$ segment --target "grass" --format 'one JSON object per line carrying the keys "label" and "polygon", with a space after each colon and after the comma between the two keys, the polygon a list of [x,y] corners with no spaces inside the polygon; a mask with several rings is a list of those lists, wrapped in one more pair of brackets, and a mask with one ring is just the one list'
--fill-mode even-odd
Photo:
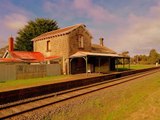
{"label": "grass", "polygon": [[155,65],[143,65],[139,64],[137,65],[131,65],[130,68],[133,69],[143,69],[153,67],[155,67]]}
{"label": "grass", "polygon": [[[67,75],[61,75],[57,76],[53,76],[41,78],[26,79],[16,80],[4,81],[0,81],[0,91],[4,91],[9,90],[20,88],[33,86],[38,85],[48,84],[54,82],[66,79],[70,79],[74,78],[85,77],[83,76],[79,76],[75,77],[77,76]],[[141,69],[146,68],[153,67],[153,65],[131,65],[131,69]],[[119,65],[119,70],[123,70],[127,68],[122,69],[123,66],[122,66]]]}
{"label": "grass", "polygon": [[82,104],[79,104],[65,111],[61,110],[58,114],[54,114],[51,118],[51,119],[56,120],[62,120],[60,119],[66,120],[71,119],[74,115],[74,120],[160,120],[160,90],[160,74],[156,72],[156,74],[148,76],[146,76],[146,78],[141,79],[110,88],[106,90],[100,91],[102,92],[98,91],[99,92],[93,94],[91,98],[90,96],[88,100]]}
{"label": "grass", "polygon": [[[153,67],[155,67],[155,65],[147,65],[138,64],[134,65],[130,65],[130,69],[135,70],[139,69],[143,69]],[[123,65],[118,65],[118,71],[122,71],[127,70],[129,69],[129,65],[125,65],[123,69]]]}
{"label": "grass", "polygon": [[26,87],[32,86],[35,85],[40,85],[49,83],[59,81],[65,79],[70,78],[70,75],[61,75],[57,76],[53,76],[41,78],[25,79],[20,80],[22,79],[17,80],[3,81],[0,82],[0,91],[8,90],[17,88]]}
{"label": "grass", "polygon": [[29,87],[41,85],[54,83],[56,82],[65,81],[73,79],[84,78],[98,76],[101,74],[78,74],[76,75],[61,75],[46,77],[40,78],[24,79],[14,80],[4,81],[0,81],[0,92],[3,91],[11,90],[20,88],[24,88]]}

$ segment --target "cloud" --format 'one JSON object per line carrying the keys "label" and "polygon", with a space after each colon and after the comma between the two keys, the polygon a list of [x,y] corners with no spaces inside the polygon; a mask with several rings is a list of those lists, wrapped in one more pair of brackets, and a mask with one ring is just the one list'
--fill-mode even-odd
{"label": "cloud", "polygon": [[66,20],[70,20],[70,21],[78,18],[81,19],[86,19],[90,21],[95,23],[95,22],[99,23],[104,22],[110,22],[112,23],[117,22],[117,17],[108,10],[105,8],[101,6],[94,3],[93,0],[73,0],[69,1],[61,0],[57,2],[55,2],[52,0],[46,0],[45,2],[44,0],[44,5],[43,7],[46,12],[55,16],[58,18],[62,18]]}
{"label": "cloud", "polygon": [[83,15],[85,15],[91,19],[92,20],[98,22],[103,22],[101,21],[105,22],[103,21],[108,22],[114,22],[118,19],[116,19],[117,17],[110,12],[105,8],[99,5],[95,4],[94,4],[92,0],[74,0],[73,3],[73,7]]}
{"label": "cloud", "polygon": [[13,14],[6,15],[2,21],[1,22],[9,29],[17,30],[23,27],[25,27],[23,26],[27,23],[28,19],[27,17],[21,14],[17,13],[11,13]]}
{"label": "cloud", "polygon": [[[137,16],[133,14],[130,14],[128,17],[128,21],[129,25],[127,27],[119,28],[118,33],[113,36],[112,35],[112,40],[116,42],[117,44],[112,45],[117,51],[121,52],[127,50],[133,55],[138,53],[142,53],[147,54],[150,50],[154,48],[160,51],[159,45],[160,43],[160,16],[158,17],[156,13],[158,12],[157,6],[153,8],[152,6],[150,10],[148,13],[149,13],[148,16]],[[160,5],[159,3],[159,7],[160,9]],[[160,11],[159,12],[160,14]],[[150,17],[151,16],[153,17]]]}
{"label": "cloud", "polygon": [[[134,2],[134,6],[130,6],[126,9],[118,8],[120,14],[121,15],[117,14],[116,10],[111,12],[108,8],[95,3],[93,0],[73,0],[69,1],[61,0],[57,2],[53,2],[52,0],[46,0],[44,6],[45,10],[58,18],[60,18],[65,21],[70,21],[70,24],[75,18],[76,22],[80,20],[86,24],[87,24],[88,28],[91,32],[93,34],[94,40],[93,42],[99,43],[98,37],[104,37],[104,41],[106,46],[111,48],[118,52],[127,51],[125,50],[129,51],[133,55],[139,53],[148,53],[150,49],[154,48],[160,51],[158,44],[160,44],[160,13],[160,3],[156,4],[150,3],[152,2],[147,2],[147,5],[146,5],[144,10],[142,4],[143,6],[144,0],[139,7],[136,7],[138,1]],[[141,14],[137,14],[140,9]],[[126,12],[123,14],[124,10]]]}
{"label": "cloud", "polygon": [[77,15],[75,10],[73,9],[72,2],[64,0],[60,0],[56,2],[55,2],[52,0],[45,0],[43,4],[43,9],[46,13],[47,14],[50,16],[54,16],[53,17],[61,20],[65,20],[70,21],[75,18],[76,18]]}
{"label": "cloud", "polygon": [[27,11],[22,8],[18,7],[12,3],[8,1],[4,0],[2,0],[0,6],[0,23],[1,27],[0,32],[0,47],[2,47],[7,44],[8,37],[12,35],[14,37],[16,37],[17,31],[25,25],[28,20],[29,20],[30,16],[32,16],[32,13],[31,13]]}
{"label": "cloud", "polygon": [[149,12],[151,19],[152,17],[156,18],[160,18],[160,1],[158,1],[156,5],[151,7]]}

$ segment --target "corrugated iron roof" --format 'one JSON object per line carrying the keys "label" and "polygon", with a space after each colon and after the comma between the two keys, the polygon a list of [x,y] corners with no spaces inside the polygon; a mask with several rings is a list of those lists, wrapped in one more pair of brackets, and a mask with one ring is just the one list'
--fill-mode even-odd
{"label": "corrugated iron roof", "polygon": [[2,58],[1,57],[0,62],[25,62],[29,63],[44,62],[50,60],[52,60],[60,58],[59,56],[54,56],[44,57],[44,55],[42,53],[38,52],[34,52],[20,51],[8,51],[9,55],[10,53],[11,58]]}
{"label": "corrugated iron roof", "polygon": [[91,56],[100,56],[113,57],[121,57],[117,54],[114,54],[110,53],[106,54],[108,53],[100,53],[86,52],[80,51],[70,56],[70,58],[80,57]]}
{"label": "corrugated iron roof", "polygon": [[[33,39],[33,41],[40,40],[45,39],[43,38],[48,38],[57,36],[69,33],[75,29],[81,26],[85,27],[85,25],[83,24],[77,24],[75,25],[63,28],[56,30],[55,30],[48,32],[45,33],[40,35],[41,36],[37,36],[37,37]],[[88,31],[87,32],[90,34]]]}
{"label": "corrugated iron roof", "polygon": [[33,52],[19,51],[11,51],[9,52],[12,57],[17,59],[26,60],[24,61],[38,62],[44,61],[45,58],[44,57],[42,53],[38,52]]}

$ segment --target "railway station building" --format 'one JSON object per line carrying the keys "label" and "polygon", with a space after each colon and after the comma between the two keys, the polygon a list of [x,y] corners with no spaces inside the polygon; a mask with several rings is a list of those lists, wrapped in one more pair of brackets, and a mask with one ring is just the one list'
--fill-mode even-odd
{"label": "railway station building", "polygon": [[8,49],[0,60],[1,63],[11,63],[40,64],[60,64],[61,66],[61,73],[64,74],[70,74],[91,73],[108,73],[108,72],[116,70],[116,64],[118,61],[118,59],[125,59],[129,60],[130,58],[127,56],[123,56],[118,54],[113,50],[109,48],[104,46],[104,42],[103,44],[104,39],[102,38],[99,39],[99,44],[93,44],[92,42],[92,38],[93,38],[91,34],[84,24],[77,24],[75,25],[44,33],[39,36],[38,36],[32,40],[33,42],[33,52],[21,51],[15,51],[14,48],[14,41],[12,37],[9,38],[9,49]]}
{"label": "railway station building", "polygon": [[[93,38],[91,34],[84,24],[78,24],[71,26],[64,28],[63,28],[49,32],[42,34],[33,39],[33,44],[34,52],[38,52],[42,53],[45,57],[55,56],[59,56],[63,59],[61,59],[62,73],[65,74],[69,74],[90,73],[107,73],[116,69],[116,60],[120,58],[125,59],[129,59],[129,57],[125,57],[118,54],[114,51],[104,46],[103,39],[104,38],[99,39],[100,44],[92,44],[92,38]],[[52,61],[48,61],[47,63],[52,65]]]}

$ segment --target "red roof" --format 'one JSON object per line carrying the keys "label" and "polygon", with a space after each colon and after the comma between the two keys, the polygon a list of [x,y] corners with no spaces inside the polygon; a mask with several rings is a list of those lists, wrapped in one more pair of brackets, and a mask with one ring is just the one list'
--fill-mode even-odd
{"label": "red roof", "polygon": [[10,51],[10,55],[14,58],[16,59],[20,59],[25,61],[28,62],[26,61],[31,62],[43,62],[45,58],[44,57],[42,53],[38,52],[33,52],[19,51]]}
{"label": "red roof", "polygon": [[41,53],[39,52],[34,52],[20,51],[8,51],[11,57],[12,58],[0,58],[0,62],[27,62],[31,63],[38,62],[44,62],[46,61],[60,58],[59,56],[55,56],[43,57],[45,56]]}
{"label": "red roof", "polygon": [[24,61],[19,59],[13,58],[0,58],[0,62],[6,62],[4,63],[9,62],[24,62]]}

